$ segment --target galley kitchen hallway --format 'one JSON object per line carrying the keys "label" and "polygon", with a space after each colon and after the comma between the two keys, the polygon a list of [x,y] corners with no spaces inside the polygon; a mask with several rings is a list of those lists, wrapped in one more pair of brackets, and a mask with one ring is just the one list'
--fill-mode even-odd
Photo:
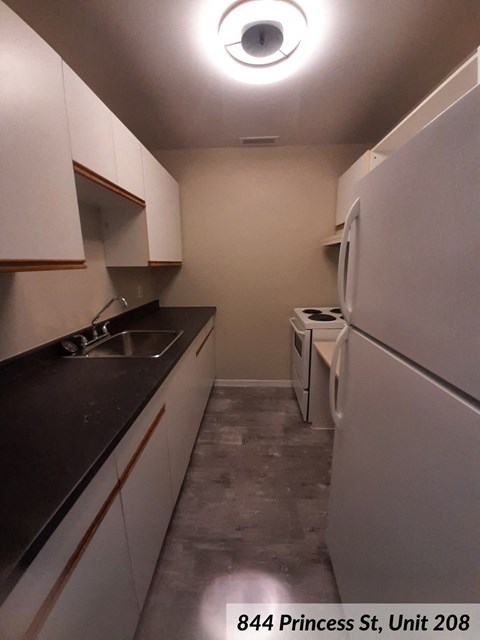
{"label": "galley kitchen hallway", "polygon": [[325,536],[333,431],[313,430],[303,422],[292,390],[281,388],[220,387],[213,390],[206,410],[183,486],[164,544],[135,640],[222,640],[224,604],[228,595],[248,594],[248,602],[260,601],[262,592],[284,602],[338,602],[339,598],[325,543]]}

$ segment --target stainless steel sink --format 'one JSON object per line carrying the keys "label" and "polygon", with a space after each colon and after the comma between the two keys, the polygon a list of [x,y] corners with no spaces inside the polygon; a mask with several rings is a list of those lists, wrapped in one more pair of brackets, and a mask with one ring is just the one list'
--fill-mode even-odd
{"label": "stainless steel sink", "polygon": [[183,331],[161,330],[130,330],[104,338],[86,348],[84,353],[77,357],[102,358],[129,357],[159,357],[167,351],[183,333]]}

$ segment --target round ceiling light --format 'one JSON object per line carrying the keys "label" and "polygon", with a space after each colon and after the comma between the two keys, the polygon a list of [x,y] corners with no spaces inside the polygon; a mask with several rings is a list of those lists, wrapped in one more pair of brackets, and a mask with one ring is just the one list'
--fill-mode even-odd
{"label": "round ceiling light", "polygon": [[243,0],[232,7],[223,15],[219,27],[219,37],[227,53],[241,64],[254,67],[262,67],[276,65],[284,61],[295,52],[307,30],[307,22],[303,11],[295,4],[287,0]]}

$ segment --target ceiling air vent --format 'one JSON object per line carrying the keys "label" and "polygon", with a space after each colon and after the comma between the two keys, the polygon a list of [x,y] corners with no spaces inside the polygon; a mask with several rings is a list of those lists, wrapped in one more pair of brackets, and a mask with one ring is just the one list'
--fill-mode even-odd
{"label": "ceiling air vent", "polygon": [[248,146],[266,146],[275,145],[280,137],[278,136],[262,136],[260,137],[241,137],[239,138],[241,145]]}

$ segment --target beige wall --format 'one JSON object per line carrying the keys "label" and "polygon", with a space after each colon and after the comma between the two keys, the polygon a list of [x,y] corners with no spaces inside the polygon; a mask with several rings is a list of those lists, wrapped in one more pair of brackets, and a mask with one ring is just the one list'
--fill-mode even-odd
{"label": "beige wall", "polygon": [[333,232],[337,179],[366,148],[360,145],[337,145],[244,149],[238,148],[159,151],[155,154],[181,185],[184,266],[166,283],[164,274],[161,301],[169,305],[217,305],[217,377],[223,379],[251,379],[284,380],[290,378],[289,317],[294,307],[306,305],[328,305],[336,303],[336,264],[339,249],[323,249],[318,241]]}
{"label": "beige wall", "polygon": [[[136,306],[157,297],[158,287],[149,268],[106,268],[99,211],[93,208],[81,207],[81,222],[88,268],[84,270],[36,272],[9,274],[0,273],[0,360],[54,339],[88,324],[101,307],[113,296],[125,296],[130,306]],[[106,317],[117,314],[123,310],[118,303],[106,312]],[[143,286],[143,299],[137,299],[137,285]]]}

